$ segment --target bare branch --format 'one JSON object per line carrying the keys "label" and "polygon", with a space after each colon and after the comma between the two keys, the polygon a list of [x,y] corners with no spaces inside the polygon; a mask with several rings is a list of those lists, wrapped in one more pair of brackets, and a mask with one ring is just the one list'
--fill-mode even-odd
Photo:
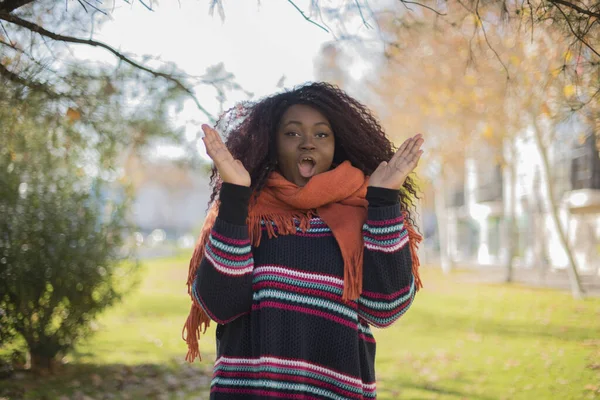
{"label": "bare branch", "polygon": [[507,66],[505,65],[497,51],[493,48],[488,39],[487,33],[482,19],[481,18],[479,11],[479,0],[477,0],[477,2],[475,8],[475,13],[479,23],[481,24],[481,28],[486,42],[488,46],[493,52],[498,60],[501,64],[505,70],[507,75],[507,79],[510,79],[510,75]]}
{"label": "bare branch", "polygon": [[105,15],[108,15],[106,11],[99,9],[98,7],[86,0],[77,0],[87,13],[88,12],[86,7],[85,6],[86,3],[89,6],[99,12]]}
{"label": "bare branch", "polygon": [[412,4],[417,5],[421,7],[425,8],[437,14],[437,15],[444,16],[446,15],[446,13],[442,13],[428,6],[418,2],[416,2],[405,0],[400,0],[402,3],[407,4]]}
{"label": "bare branch", "polygon": [[527,2],[529,6],[530,11],[531,27],[531,41],[533,44],[534,38],[534,13],[532,5],[530,1],[531,0],[527,0]]}
{"label": "bare branch", "polygon": [[0,13],[0,20],[4,20],[27,29],[54,40],[69,43],[83,44],[90,46],[103,48],[111,53],[120,60],[136,68],[146,72],[156,77],[160,77],[173,83],[181,90],[188,94],[195,103],[199,110],[205,114],[211,122],[215,121],[214,117],[200,104],[192,90],[187,87],[179,80],[169,74],[153,70],[134,61],[105,43],[93,40],[77,38],[54,33],[38,25],[11,14]]}
{"label": "bare branch", "polygon": [[367,28],[372,29],[372,27],[366,20],[363,14],[361,6],[359,0],[355,0],[355,3],[360,15],[363,22],[363,23]]}
{"label": "bare branch", "polygon": [[579,6],[570,2],[563,0],[547,0],[551,3],[555,5],[560,4],[575,10],[581,14],[584,14],[588,16],[593,17],[600,19],[600,13],[598,12],[591,11],[590,9],[586,9],[582,8]]}
{"label": "bare branch", "polygon": [[139,0],[140,3],[150,11],[154,11],[151,5],[147,5],[143,0]]}
{"label": "bare branch", "polygon": [[597,51],[589,44],[587,42],[584,38],[575,31],[568,18],[560,6],[556,5],[555,4],[556,7],[560,12],[563,16],[569,27],[569,28],[575,37],[582,43],[586,46],[595,54],[599,57],[600,57],[600,53]]}
{"label": "bare branch", "polygon": [[329,31],[323,26],[319,24],[306,15],[292,0],[288,0],[288,1],[304,18],[304,19],[313,24],[324,30],[325,32],[329,33]]}
{"label": "bare branch", "polygon": [[5,34],[5,35],[11,44],[12,46],[13,41],[11,40],[9,35],[6,29],[0,20],[0,26],[4,32]]}

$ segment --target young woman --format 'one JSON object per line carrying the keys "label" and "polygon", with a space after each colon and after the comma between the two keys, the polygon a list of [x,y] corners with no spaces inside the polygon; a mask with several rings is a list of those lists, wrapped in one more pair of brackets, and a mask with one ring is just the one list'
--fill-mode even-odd
{"label": "young woman", "polygon": [[190,347],[187,358],[190,362],[197,356],[200,327],[206,328],[211,320],[217,322],[217,355],[211,387],[211,399],[375,399],[375,340],[369,326],[386,327],[402,316],[410,306],[420,285],[416,247],[421,238],[412,228],[410,212],[417,189],[409,176],[420,160],[423,137],[417,135],[405,141],[397,151],[367,108],[337,88],[325,83],[313,83],[251,103],[239,105],[217,124],[218,130],[229,131],[225,145],[215,129],[203,125],[205,147],[213,162],[211,208],[191,262],[188,283],[193,305],[184,329],[184,338]]}

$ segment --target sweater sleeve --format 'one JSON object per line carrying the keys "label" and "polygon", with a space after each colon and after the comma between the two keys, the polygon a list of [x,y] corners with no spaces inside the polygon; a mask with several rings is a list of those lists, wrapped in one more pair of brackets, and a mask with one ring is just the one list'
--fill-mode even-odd
{"label": "sweater sleeve", "polygon": [[192,287],[193,294],[198,302],[210,318],[220,324],[225,324],[240,316],[250,312],[252,303],[252,275],[254,263],[246,222],[249,198],[251,193],[249,188],[225,183],[221,189],[220,198],[221,203],[218,216],[211,231],[205,248],[205,252]]}
{"label": "sweater sleeve", "polygon": [[363,280],[363,288],[362,293],[358,300],[359,316],[376,327],[385,327],[389,326],[403,315],[411,305],[415,295],[415,283],[412,271],[412,261],[408,239],[408,233],[405,227],[398,200],[398,191],[379,188],[369,188],[367,195],[369,204],[367,221],[363,227],[364,249]]}

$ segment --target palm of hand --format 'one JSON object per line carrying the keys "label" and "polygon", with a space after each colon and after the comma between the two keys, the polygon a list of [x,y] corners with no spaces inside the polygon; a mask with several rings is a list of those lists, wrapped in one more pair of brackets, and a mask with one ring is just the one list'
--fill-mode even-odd
{"label": "palm of hand", "polygon": [[243,186],[250,187],[251,183],[251,176],[241,162],[233,157],[222,141],[217,131],[207,125],[203,125],[202,128],[205,135],[202,139],[205,145],[208,154],[213,161],[223,182]]}
{"label": "palm of hand", "polygon": [[399,189],[404,183],[409,174],[415,169],[423,152],[420,148],[424,141],[420,134],[406,140],[400,147],[389,162],[382,162],[378,167],[371,175],[369,181],[369,186],[386,188],[391,189]]}

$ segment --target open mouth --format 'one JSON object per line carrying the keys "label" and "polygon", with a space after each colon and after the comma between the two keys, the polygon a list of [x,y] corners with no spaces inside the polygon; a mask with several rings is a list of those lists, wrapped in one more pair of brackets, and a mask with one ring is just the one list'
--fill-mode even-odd
{"label": "open mouth", "polygon": [[303,178],[309,178],[313,176],[315,174],[316,170],[316,162],[312,157],[309,156],[301,158],[298,164],[299,170],[300,173]]}

